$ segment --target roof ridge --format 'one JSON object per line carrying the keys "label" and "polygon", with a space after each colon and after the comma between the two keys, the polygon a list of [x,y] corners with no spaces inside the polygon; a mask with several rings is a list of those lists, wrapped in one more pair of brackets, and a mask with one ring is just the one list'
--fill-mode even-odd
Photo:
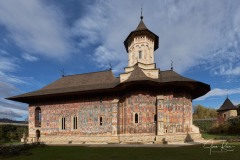
{"label": "roof ridge", "polygon": [[104,70],[102,71],[97,71],[85,73],[82,73],[70,75],[66,75],[63,77],[61,78],[67,77],[81,75],[92,74],[96,73],[107,72],[111,72],[113,74],[114,78],[115,76],[112,71],[113,70]]}
{"label": "roof ridge", "polygon": [[149,78],[142,70],[137,64],[135,67],[134,65],[134,69],[127,80],[128,81],[134,80],[138,78],[136,77],[140,78],[139,77]]}

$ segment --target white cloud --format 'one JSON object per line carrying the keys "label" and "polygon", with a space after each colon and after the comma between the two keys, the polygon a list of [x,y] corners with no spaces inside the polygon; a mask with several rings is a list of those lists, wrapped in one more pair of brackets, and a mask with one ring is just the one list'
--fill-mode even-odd
{"label": "white cloud", "polygon": [[1,82],[0,80],[0,117],[3,118],[8,118],[12,119],[21,118],[24,116],[26,117],[27,111],[27,105],[22,103],[15,102],[4,99],[5,98],[15,95],[20,93],[20,90],[13,85],[9,83]]}
{"label": "white cloud", "polygon": [[0,56],[0,65],[1,63],[0,68],[0,72],[3,71],[9,72],[13,71],[18,67],[16,63],[16,58],[12,57],[12,58]]}
{"label": "white cloud", "polygon": [[9,53],[7,51],[0,49],[0,54],[5,55],[9,55]]}
{"label": "white cloud", "polygon": [[232,67],[231,63],[230,65],[223,65],[213,71],[214,74],[216,75],[220,75],[235,76],[239,76],[240,74],[240,66]]}
{"label": "white cloud", "polygon": [[29,112],[21,110],[15,109],[11,109],[3,107],[0,106],[0,117],[2,118],[15,119],[15,120],[19,118],[22,118],[27,117],[28,113]]}
{"label": "white cloud", "polygon": [[38,58],[29,54],[25,53],[22,55],[22,58],[28,61],[33,62],[38,60]]}
{"label": "white cloud", "polygon": [[[4,98],[0,98],[0,106],[2,107],[14,109],[26,111],[28,109],[28,105],[27,104],[19,103],[21,102],[16,102],[4,99]],[[8,97],[4,97],[6,98]]]}
{"label": "white cloud", "polygon": [[2,56],[0,56],[0,84],[0,86],[2,82],[9,83],[11,83],[8,85],[11,85],[13,83],[24,84],[25,82],[19,77],[15,76],[9,73],[14,72],[19,69],[18,61],[19,63],[18,59],[13,56],[8,55],[4,57]]}
{"label": "white cloud", "polygon": [[[110,0],[100,1],[95,1],[86,5],[85,11],[78,20],[71,21],[71,25],[67,25],[66,13],[62,12],[59,8],[43,1],[33,0],[22,0],[16,1],[2,0],[0,3],[0,24],[4,25],[9,32],[11,37],[19,47],[23,48],[29,55],[33,53],[62,60],[62,58],[77,50],[72,46],[78,46],[81,53],[88,47],[96,47],[93,57],[98,66],[104,68],[110,59],[113,63],[113,67],[118,71],[123,69],[127,64],[127,54],[124,48],[123,42],[129,33],[135,29],[140,20],[140,4],[136,1],[114,1]],[[235,66],[235,62],[240,60],[239,56],[239,52],[240,22],[240,9],[238,0],[227,1],[223,0],[205,0],[197,1],[187,0],[183,1],[167,0],[159,0],[151,3],[144,1],[144,8],[143,13],[144,17],[144,21],[148,28],[159,36],[160,40],[160,46],[155,55],[155,61],[162,70],[170,69],[171,60],[174,60],[174,70],[182,73],[196,66],[200,65],[216,74],[225,75],[239,75],[239,68]],[[230,62],[234,68],[224,67],[224,72],[220,73],[221,68],[217,67]],[[104,49],[105,54],[99,54],[99,48]]]}
{"label": "white cloud", "polygon": [[19,92],[19,89],[18,89],[14,86],[8,83],[2,82],[0,80],[0,89],[1,87],[0,94],[0,99],[1,97],[10,96]]}
{"label": "white cloud", "polygon": [[224,96],[236,94],[240,94],[240,88],[230,89],[223,89],[219,88],[215,88],[213,89],[205,95],[201,97],[196,99],[195,101],[201,101],[211,97]]}
{"label": "white cloud", "polygon": [[64,23],[64,17],[60,10],[55,6],[43,4],[43,1],[35,0],[21,0],[17,1],[1,0],[0,3],[0,24],[4,25],[9,32],[11,37],[16,43],[20,47],[29,53],[39,54],[47,57],[51,57],[59,59],[62,59],[62,57],[66,57],[68,54],[72,52],[72,46],[70,40],[70,34],[67,29]]}
{"label": "white cloud", "polygon": [[[235,57],[235,61],[240,60],[237,52],[226,53],[232,46],[235,50],[239,48],[236,44],[239,41],[235,34],[239,34],[240,18],[238,13],[240,9],[238,7],[239,1],[235,0],[231,1],[207,0],[196,1],[188,0],[184,1],[164,0],[151,2],[145,1],[143,13],[146,26],[152,31],[158,35],[160,39],[160,46],[155,55],[155,60],[162,70],[170,69],[171,60],[174,60],[174,70],[181,73],[201,64],[205,67],[226,63],[231,59]],[[108,64],[109,58],[113,55],[112,61],[115,61],[115,65],[121,66],[121,69],[127,65],[127,55],[123,43],[128,34],[136,28],[140,20],[140,4],[136,1],[96,1],[96,3],[89,5],[89,9],[85,15],[76,21],[73,33],[84,38],[79,42],[81,47],[85,47],[91,45],[96,45],[108,52],[104,54],[100,54],[97,48],[94,57],[100,66]],[[224,62],[227,56],[227,62]],[[227,54],[233,54],[230,56]]]}
{"label": "white cloud", "polygon": [[25,82],[23,77],[21,77],[15,76],[11,74],[5,73],[0,70],[0,82],[4,82],[12,84],[25,84],[28,82]]}

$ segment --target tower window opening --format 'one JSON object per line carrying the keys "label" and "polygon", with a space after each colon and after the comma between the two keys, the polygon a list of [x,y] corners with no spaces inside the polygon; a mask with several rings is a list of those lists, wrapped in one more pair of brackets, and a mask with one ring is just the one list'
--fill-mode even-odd
{"label": "tower window opening", "polygon": [[142,51],[139,51],[139,59],[142,59]]}
{"label": "tower window opening", "polygon": [[102,117],[100,117],[99,120],[99,125],[101,125],[102,127],[103,122],[102,121]]}

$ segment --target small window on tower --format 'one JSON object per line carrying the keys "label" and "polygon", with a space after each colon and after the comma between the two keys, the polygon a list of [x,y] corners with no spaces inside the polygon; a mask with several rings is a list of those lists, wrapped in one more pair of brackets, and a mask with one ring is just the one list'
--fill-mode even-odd
{"label": "small window on tower", "polygon": [[100,117],[99,120],[99,125],[102,125],[103,124],[102,117]]}
{"label": "small window on tower", "polygon": [[139,59],[142,59],[142,51],[139,51]]}

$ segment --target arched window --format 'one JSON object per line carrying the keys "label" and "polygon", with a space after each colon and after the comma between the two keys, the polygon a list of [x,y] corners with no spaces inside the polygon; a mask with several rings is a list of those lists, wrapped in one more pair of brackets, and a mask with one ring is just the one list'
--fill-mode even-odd
{"label": "arched window", "polygon": [[41,127],[41,108],[39,107],[38,106],[35,110],[35,127]]}
{"label": "arched window", "polygon": [[99,125],[102,125],[103,124],[102,119],[102,117],[99,117]]}
{"label": "arched window", "polygon": [[64,130],[66,129],[66,125],[65,124],[66,120],[65,117],[62,117],[61,122],[61,129]]}
{"label": "arched window", "polygon": [[77,116],[74,116],[73,119],[73,129],[77,129]]}
{"label": "arched window", "polygon": [[135,123],[138,123],[138,115],[139,114],[135,113]]}

